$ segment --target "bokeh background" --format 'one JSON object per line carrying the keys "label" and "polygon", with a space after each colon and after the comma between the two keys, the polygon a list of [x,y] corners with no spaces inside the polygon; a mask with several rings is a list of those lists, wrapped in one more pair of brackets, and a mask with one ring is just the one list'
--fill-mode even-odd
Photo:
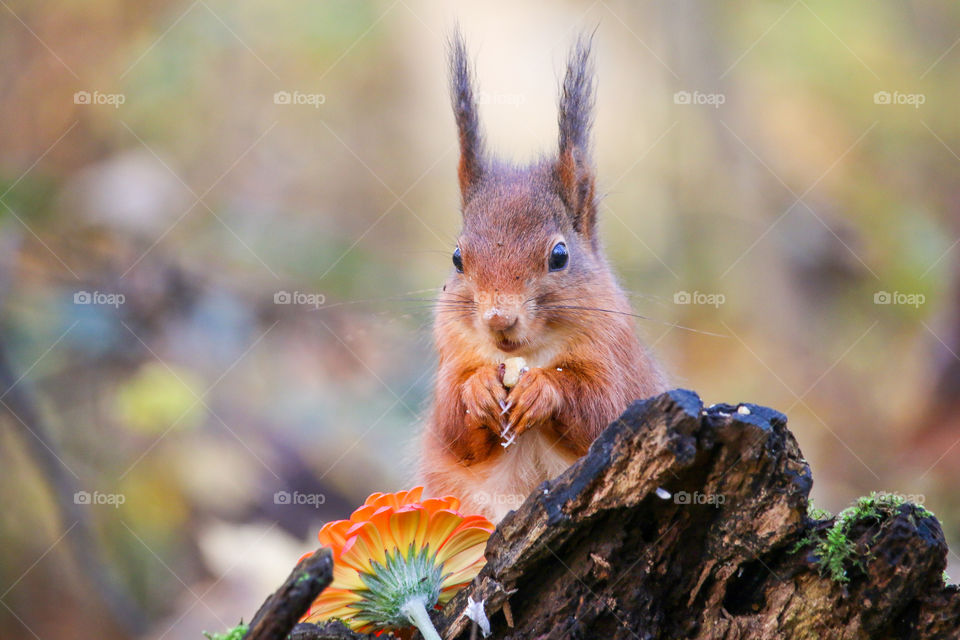
{"label": "bokeh background", "polygon": [[960,156],[960,5],[952,2],[505,2],[185,0],[161,2],[2,0],[0,9],[0,382],[0,637],[195,638],[247,618],[312,543],[322,521],[344,516],[371,491],[408,487],[416,453],[412,443],[428,401],[433,363],[430,297],[447,272],[458,227],[454,129],[445,85],[445,37],[458,19],[476,60],[484,123],[492,149],[519,162],[555,148],[556,95],[566,51],[578,32],[594,30],[599,86],[595,135],[605,241],[613,264],[644,319],[637,325],[681,385],[697,390],[707,403],[753,401],[785,412],[815,475],[815,503],[834,511],[874,489],[914,496],[940,517],[955,549],[960,549],[960,357]]}

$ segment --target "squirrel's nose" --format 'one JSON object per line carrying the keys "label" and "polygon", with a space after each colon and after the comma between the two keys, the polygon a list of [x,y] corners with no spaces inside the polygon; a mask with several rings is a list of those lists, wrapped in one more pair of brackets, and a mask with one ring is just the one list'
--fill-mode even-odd
{"label": "squirrel's nose", "polygon": [[486,311],[483,315],[485,321],[491,330],[498,331],[504,331],[513,327],[517,322],[517,315],[514,313],[509,313],[503,310],[497,308],[493,308]]}

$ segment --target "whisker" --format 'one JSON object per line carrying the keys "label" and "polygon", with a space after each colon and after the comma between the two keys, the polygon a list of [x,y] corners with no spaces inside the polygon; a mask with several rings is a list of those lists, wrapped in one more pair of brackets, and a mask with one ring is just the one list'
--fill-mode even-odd
{"label": "whisker", "polygon": [[670,322],[654,319],[647,316],[625,312],[607,309],[592,307],[585,307],[569,305],[552,305],[548,306],[540,306],[539,309],[550,311],[563,311],[567,310],[576,311],[583,311],[601,313],[607,313],[638,318],[690,332],[721,338],[729,338],[729,335],[700,330]]}
{"label": "whisker", "polygon": [[[548,296],[542,296],[537,304],[545,306],[550,305],[555,305],[560,303],[579,302],[584,300],[584,296],[575,296],[563,298],[552,298]],[[597,302],[604,303],[609,301],[602,299]],[[616,300],[609,300],[610,303],[616,304]]]}
{"label": "whisker", "polygon": [[403,302],[409,300],[417,300],[412,298],[407,298],[408,295],[437,291],[435,288],[410,291],[392,296],[343,301],[329,304],[324,304],[320,309],[328,309],[343,306],[377,302]]}
{"label": "whisker", "polygon": [[575,310],[601,312],[638,318],[647,320],[651,318],[643,315],[620,311],[595,307],[590,307],[570,305],[542,305],[537,308],[548,310]]}
{"label": "whisker", "polygon": [[452,296],[473,302],[473,298],[472,297],[450,291],[443,291],[442,293],[445,295]]}

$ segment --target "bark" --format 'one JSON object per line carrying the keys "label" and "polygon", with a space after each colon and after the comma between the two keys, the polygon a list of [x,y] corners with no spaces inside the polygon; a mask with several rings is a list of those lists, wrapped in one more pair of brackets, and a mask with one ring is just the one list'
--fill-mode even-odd
{"label": "bark", "polygon": [[333,558],[331,550],[327,548],[321,548],[310,556],[302,559],[293,570],[282,586],[266,600],[252,619],[243,640],[283,640],[300,618],[304,615],[318,595],[333,581]]}
{"label": "bark", "polygon": [[[678,390],[632,405],[567,472],[541,486],[501,522],[487,545],[487,564],[474,583],[450,602],[437,622],[442,638],[466,640],[471,634],[471,623],[461,615],[468,597],[483,600],[496,638],[691,638],[724,640],[764,638],[960,638],[960,590],[942,583],[947,551],[939,521],[923,509],[905,502],[874,516],[852,520],[847,538],[854,553],[844,565],[849,581],[842,583],[825,574],[815,544],[801,544],[803,540],[822,540],[832,521],[814,521],[806,515],[812,476],[782,413],[754,405],[717,405],[705,410],[695,393]],[[298,625],[296,639],[328,638],[309,625]]]}

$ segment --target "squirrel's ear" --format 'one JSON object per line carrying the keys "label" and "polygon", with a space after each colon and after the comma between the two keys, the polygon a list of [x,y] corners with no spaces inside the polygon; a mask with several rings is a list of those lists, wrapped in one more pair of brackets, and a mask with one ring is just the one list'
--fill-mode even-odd
{"label": "squirrel's ear", "polygon": [[462,199],[465,204],[473,186],[481,179],[484,165],[483,142],[479,126],[478,114],[470,71],[469,60],[460,30],[456,27],[450,41],[450,73],[452,102],[458,133],[460,152],[458,175]]}
{"label": "squirrel's ear", "polygon": [[555,171],[561,197],[570,212],[575,231],[593,240],[597,214],[595,195],[594,174],[590,154],[590,134],[594,101],[594,77],[591,56],[591,37],[581,35],[571,51],[561,91],[559,110],[559,155]]}

